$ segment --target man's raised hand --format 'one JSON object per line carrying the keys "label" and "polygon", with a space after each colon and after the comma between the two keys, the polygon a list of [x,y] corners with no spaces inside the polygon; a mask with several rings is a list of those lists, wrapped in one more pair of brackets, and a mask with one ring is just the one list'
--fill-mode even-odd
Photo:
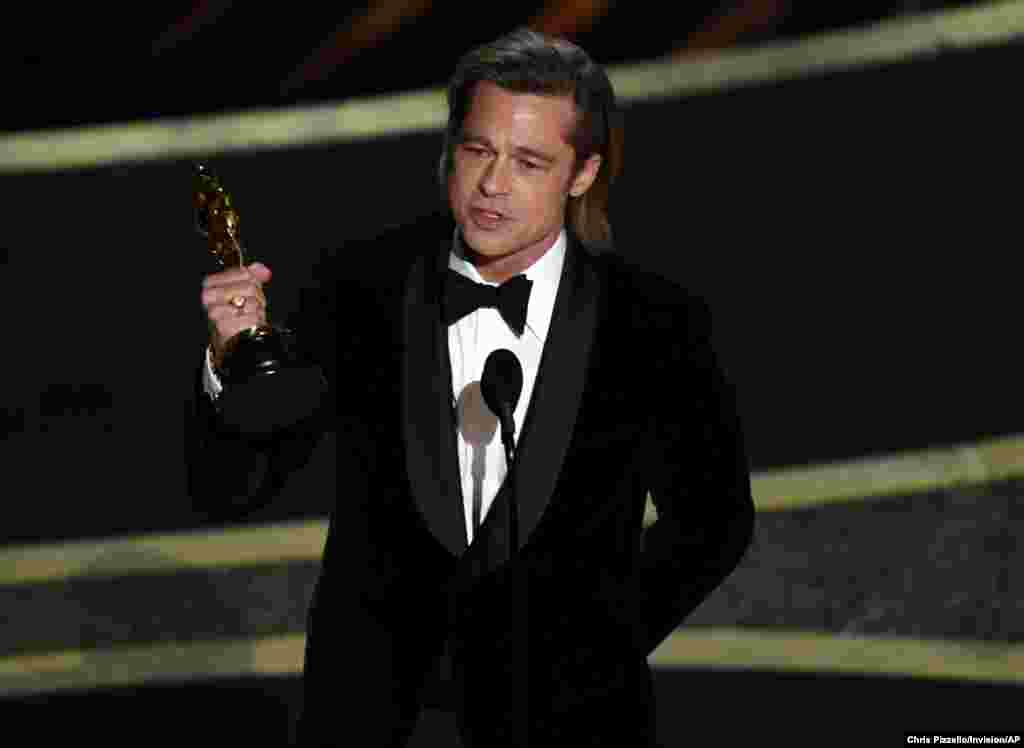
{"label": "man's raised hand", "polygon": [[262,286],[271,279],[271,270],[261,263],[257,262],[246,266],[228,269],[205,276],[202,283],[201,302],[208,319],[215,366],[220,365],[227,342],[241,331],[267,324],[267,302]]}

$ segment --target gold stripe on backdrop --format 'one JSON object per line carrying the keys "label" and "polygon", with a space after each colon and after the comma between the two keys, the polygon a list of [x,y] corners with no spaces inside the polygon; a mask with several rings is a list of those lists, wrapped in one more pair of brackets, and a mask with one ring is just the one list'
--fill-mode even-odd
{"label": "gold stripe on backdrop", "polygon": [[[282,148],[370,138],[440,129],[446,115],[442,88],[307,108],[121,124],[54,131],[18,133],[0,138],[0,173],[19,173],[95,167],[118,163],[179,158],[256,149]],[[794,41],[772,43],[746,50],[729,50],[682,61],[670,60],[608,68],[622,102],[678,97],[754,83],[777,81],[829,71],[857,68],[931,56],[945,50],[966,49],[1006,42],[1024,36],[1024,1],[1012,0],[889,20],[867,27],[828,33]]]}
{"label": "gold stripe on backdrop", "polygon": [[1011,684],[1024,684],[1024,645],[1004,643],[844,634],[837,635],[798,631],[770,631],[754,629],[684,629],[675,632],[654,651],[649,659],[654,666],[663,667],[767,669],[788,672],[906,676],[930,679],[950,679]]}
{"label": "gold stripe on backdrop", "polygon": [[990,438],[974,443],[940,447],[848,461],[771,471],[753,477],[753,490],[758,510],[787,510],[834,502],[908,494],[962,485],[980,484],[1024,476],[1024,434]]}
{"label": "gold stripe on backdrop", "polygon": [[85,689],[185,681],[204,678],[285,675],[300,673],[304,655],[305,635],[294,634],[260,638],[125,646],[101,650],[74,650],[16,656],[0,659],[0,695],[9,696],[51,692],[69,689]]}
{"label": "gold stripe on backdrop", "polygon": [[0,549],[0,585],[29,584],[86,576],[97,577],[113,577],[129,574],[163,573],[202,568],[239,567],[267,564],[319,560],[326,539],[327,521],[322,519],[256,526],[228,527],[217,530],[193,531],[46,544],[27,545]]}
{"label": "gold stripe on backdrop", "polygon": [[[1016,685],[1024,683],[1024,645],[982,642],[843,635],[809,632],[722,628],[681,628],[669,636],[647,659],[654,668],[747,669],[830,675],[850,674],[909,677]],[[195,679],[298,675],[304,662],[305,635],[299,633],[259,638],[129,646],[93,651],[75,650],[0,658],[0,695],[7,697],[57,691],[187,681]]]}
{"label": "gold stripe on backdrop", "polygon": [[[326,539],[327,522],[323,518],[297,522],[117,538],[0,548],[0,585],[31,584],[83,576],[112,576],[218,567],[236,567],[275,563],[319,560]],[[975,443],[838,463],[760,473],[751,478],[757,511],[790,510],[842,501],[873,500],[960,485],[980,484],[1024,476],[1024,435],[995,438]],[[656,522],[656,511],[649,501],[644,523]]]}

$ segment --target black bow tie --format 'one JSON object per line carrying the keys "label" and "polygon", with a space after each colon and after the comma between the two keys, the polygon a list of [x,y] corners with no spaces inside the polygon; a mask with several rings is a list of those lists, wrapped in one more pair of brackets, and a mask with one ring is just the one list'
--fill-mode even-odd
{"label": "black bow tie", "polygon": [[529,297],[533,282],[522,275],[517,275],[497,287],[477,283],[450,268],[446,276],[444,298],[444,319],[446,324],[450,325],[479,308],[497,308],[502,317],[517,336],[521,336],[525,328]]}

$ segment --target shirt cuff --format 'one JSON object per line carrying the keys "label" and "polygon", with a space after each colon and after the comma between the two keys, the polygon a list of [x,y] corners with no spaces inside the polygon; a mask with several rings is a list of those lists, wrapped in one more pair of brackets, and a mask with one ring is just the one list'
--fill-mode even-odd
{"label": "shirt cuff", "polygon": [[206,352],[206,364],[203,375],[203,384],[206,392],[213,400],[217,399],[223,390],[223,386],[220,381],[214,370],[212,362],[212,348],[208,346]]}

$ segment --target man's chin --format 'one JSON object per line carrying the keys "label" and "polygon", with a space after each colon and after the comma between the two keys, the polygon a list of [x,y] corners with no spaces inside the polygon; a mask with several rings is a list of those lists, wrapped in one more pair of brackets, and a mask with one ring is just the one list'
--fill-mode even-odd
{"label": "man's chin", "polygon": [[465,228],[461,232],[462,239],[467,252],[483,261],[493,261],[514,253],[514,248],[506,239],[496,236],[491,232],[481,232],[470,226],[468,232]]}

